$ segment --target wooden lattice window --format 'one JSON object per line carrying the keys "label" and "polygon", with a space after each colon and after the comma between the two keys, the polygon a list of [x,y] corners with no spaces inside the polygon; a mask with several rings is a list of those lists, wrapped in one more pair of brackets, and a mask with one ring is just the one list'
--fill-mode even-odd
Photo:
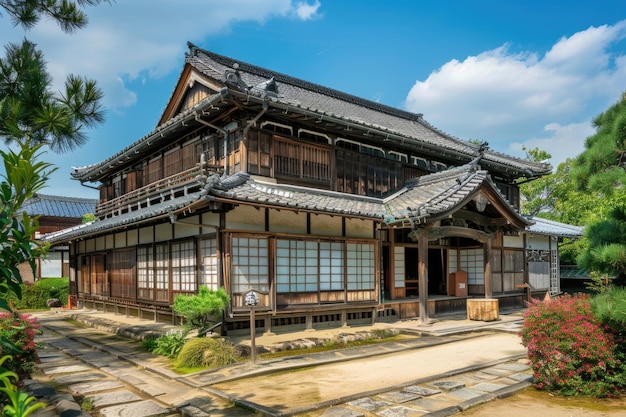
{"label": "wooden lattice window", "polygon": [[154,297],[154,279],[155,275],[154,266],[154,254],[152,246],[143,246],[137,248],[137,292],[138,298],[148,300],[152,300]]}
{"label": "wooden lattice window", "polygon": [[197,292],[196,267],[196,248],[195,241],[191,240],[189,241],[172,243],[171,248],[171,261],[172,283],[172,291],[176,293],[180,292],[193,293]]}
{"label": "wooden lattice window", "polygon": [[201,284],[212,290],[217,290],[219,287],[219,274],[218,265],[217,242],[217,238],[208,238],[201,241],[201,245],[202,273]]}
{"label": "wooden lattice window", "polygon": [[155,276],[155,282],[154,286],[155,290],[155,301],[164,302],[169,302],[169,251],[167,243],[155,244],[155,262],[154,266]]}
{"label": "wooden lattice window", "polygon": [[319,268],[318,252],[319,254],[318,242],[314,241],[310,241],[278,239],[276,253],[276,283],[277,293],[290,293],[317,292],[319,288],[318,278]]}
{"label": "wooden lattice window", "polygon": [[252,288],[258,291],[268,292],[269,288],[269,269],[268,240],[264,238],[240,237],[234,237],[232,240],[232,267],[231,271],[232,285],[232,291],[236,293],[242,293]]}
{"label": "wooden lattice window", "polygon": [[348,243],[346,246],[346,277],[348,290],[370,290],[375,288],[375,252],[373,244],[363,243]]}

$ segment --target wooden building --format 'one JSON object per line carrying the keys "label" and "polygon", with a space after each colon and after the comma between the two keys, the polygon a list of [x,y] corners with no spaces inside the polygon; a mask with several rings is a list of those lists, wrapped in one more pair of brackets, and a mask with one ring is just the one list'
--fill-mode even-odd
{"label": "wooden building", "polygon": [[[21,209],[32,217],[37,216],[39,227],[38,232],[32,237],[38,240],[41,236],[81,224],[83,215],[95,212],[95,208],[98,201],[94,199],[78,198],[40,194],[38,193],[26,201]],[[69,277],[69,246],[61,244],[53,246],[45,258],[37,260],[37,267],[34,274],[29,264],[19,268],[24,282],[33,282],[41,278]]]}
{"label": "wooden building", "polygon": [[[518,178],[534,179],[550,172],[549,165],[514,158],[451,136],[430,125],[420,114],[409,113],[207,51],[190,44],[183,71],[155,130],[99,163],[78,168],[72,174],[75,179],[100,186],[97,221],[46,236],[49,241],[71,245],[71,279],[76,281],[79,300],[87,305],[116,310],[121,308],[160,319],[168,315],[175,295],[196,293],[198,286],[225,287],[231,298],[223,329],[231,331],[247,328],[251,299],[256,303],[257,329],[268,331],[277,326],[320,327],[412,317],[428,320],[429,316],[464,310],[468,299],[495,298],[503,308],[523,304],[526,294],[523,284],[540,283],[538,291],[558,291],[558,260],[555,236],[532,236],[525,230],[534,223],[519,214]],[[531,259],[533,243],[536,239],[542,255]],[[529,269],[530,262],[546,263]]]}

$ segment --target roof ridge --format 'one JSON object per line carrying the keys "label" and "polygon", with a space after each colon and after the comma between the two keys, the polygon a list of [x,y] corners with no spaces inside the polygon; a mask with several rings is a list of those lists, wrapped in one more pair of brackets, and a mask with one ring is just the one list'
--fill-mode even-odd
{"label": "roof ridge", "polygon": [[378,111],[415,121],[421,122],[423,115],[420,113],[415,113],[400,109],[356,96],[339,90],[314,83],[282,73],[242,61],[201,48],[190,42],[187,43],[190,50],[190,56],[198,56],[198,53],[205,55],[223,65],[229,68],[233,68],[233,64],[237,64],[240,70],[269,79],[273,77],[277,81],[292,85],[329,96]]}
{"label": "roof ridge", "polygon": [[98,203],[99,200],[96,198],[85,198],[77,197],[63,196],[35,193],[31,199],[32,200],[36,199],[45,200],[49,200],[69,202],[92,203]]}

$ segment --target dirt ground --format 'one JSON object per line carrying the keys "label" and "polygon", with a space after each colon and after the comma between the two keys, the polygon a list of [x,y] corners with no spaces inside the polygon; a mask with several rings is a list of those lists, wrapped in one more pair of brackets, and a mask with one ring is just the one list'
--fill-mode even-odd
{"label": "dirt ground", "polygon": [[458,414],[463,417],[491,417],[496,416],[519,417],[537,416],[548,417],[626,417],[626,398],[612,399],[566,398],[552,396],[544,392],[537,391],[533,388],[529,388],[511,397],[487,403]]}

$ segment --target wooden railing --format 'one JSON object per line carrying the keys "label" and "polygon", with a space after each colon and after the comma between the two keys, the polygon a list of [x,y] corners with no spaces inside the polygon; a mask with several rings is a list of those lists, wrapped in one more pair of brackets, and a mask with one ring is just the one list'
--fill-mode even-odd
{"label": "wooden railing", "polygon": [[154,182],[120,196],[97,205],[96,210],[96,216],[102,219],[133,211],[194,192],[204,185],[207,176],[214,173],[221,173],[222,166],[199,164],[195,167],[181,172]]}

